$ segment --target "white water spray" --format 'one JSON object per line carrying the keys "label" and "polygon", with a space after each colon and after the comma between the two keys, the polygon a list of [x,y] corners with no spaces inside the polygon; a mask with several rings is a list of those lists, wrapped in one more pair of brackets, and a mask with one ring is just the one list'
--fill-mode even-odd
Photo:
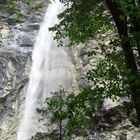
{"label": "white water spray", "polygon": [[20,124],[17,136],[17,140],[29,140],[32,136],[36,134],[36,132],[41,132],[43,127],[39,125],[36,109],[37,107],[41,107],[46,97],[50,96],[50,92],[59,90],[59,86],[62,86],[65,90],[70,91],[73,89],[74,69],[74,67],[69,56],[68,52],[69,52],[68,48],[57,48],[55,43],[53,39],[53,33],[48,31],[48,28],[53,26],[54,25],[59,22],[56,15],[63,11],[64,7],[64,5],[57,0],[52,2],[47,9],[44,21],[42,24],[34,46],[33,57],[32,56],[33,62],[32,67],[30,75],[30,79],[26,94],[25,108],[23,113],[23,117]]}

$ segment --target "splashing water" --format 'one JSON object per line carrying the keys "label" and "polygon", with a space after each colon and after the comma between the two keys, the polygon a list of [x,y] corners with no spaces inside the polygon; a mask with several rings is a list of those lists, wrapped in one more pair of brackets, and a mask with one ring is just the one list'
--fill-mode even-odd
{"label": "splashing water", "polygon": [[50,92],[56,91],[60,88],[58,87],[61,86],[67,91],[71,91],[73,90],[74,72],[75,74],[74,66],[70,58],[69,52],[70,52],[68,48],[60,48],[56,47],[56,43],[53,39],[53,33],[48,31],[48,28],[53,26],[54,25],[59,22],[57,18],[57,14],[58,14],[64,10],[64,5],[57,0],[56,1],[52,1],[48,8],[47,9],[44,21],[42,24],[34,46],[33,57],[32,55],[33,62],[30,75],[30,79],[28,87],[26,93],[26,98],[24,110],[23,114],[17,135],[17,140],[28,140],[34,135],[38,132],[44,131],[38,121],[38,115],[36,112],[36,108],[41,107],[45,99],[45,98],[50,96]]}

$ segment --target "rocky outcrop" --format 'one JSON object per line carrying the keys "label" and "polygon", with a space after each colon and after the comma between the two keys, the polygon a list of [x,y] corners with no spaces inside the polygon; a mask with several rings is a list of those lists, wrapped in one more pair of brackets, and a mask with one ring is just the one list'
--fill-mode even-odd
{"label": "rocky outcrop", "polygon": [[98,122],[92,136],[90,137],[94,140],[94,139],[97,140],[139,140],[140,138],[140,129],[133,124],[136,124],[136,113],[134,108],[133,103],[128,100],[124,100],[126,101],[121,102],[115,106],[110,108],[106,109],[105,108],[101,110],[96,114],[95,114],[97,118]]}
{"label": "rocky outcrop", "polygon": [[21,17],[18,19],[20,20],[15,23],[11,22],[13,21],[15,17],[14,14],[16,13],[4,13],[6,14],[0,21],[0,46],[3,47],[17,47],[24,48],[25,51],[28,47],[28,49],[32,47],[36,37],[39,26],[43,19],[43,16],[45,12],[48,2],[45,1],[47,0],[34,0],[29,6],[22,1],[19,2],[19,6],[21,11],[22,17]]}
{"label": "rocky outcrop", "polygon": [[1,140],[5,140],[9,135],[12,132],[14,132],[18,121],[17,120],[17,115],[19,111],[19,103],[18,105],[19,100],[22,100],[19,97],[24,88],[27,83],[28,79],[28,75],[30,70],[31,62],[31,54],[29,53],[24,53],[19,51],[19,50],[7,48],[1,48],[0,51],[0,95],[0,138]]}
{"label": "rocky outcrop", "polygon": [[[92,134],[85,138],[81,137],[78,137],[73,140],[124,140],[140,140],[140,128],[136,126],[137,122],[136,121],[136,111],[135,111],[133,103],[131,102],[129,98],[123,98],[119,98],[114,102],[110,99],[105,100],[101,109],[97,110],[97,112],[93,113],[95,118],[96,118],[95,124],[93,124],[94,129]],[[73,50],[73,53],[75,57],[75,65],[77,69],[78,73],[77,79],[79,83],[80,89],[95,86],[87,80],[87,73],[89,69],[95,68],[99,61],[103,59],[104,57],[105,56],[101,55],[102,50],[96,48],[100,48],[99,45],[101,43],[108,45],[109,43],[109,38],[114,37],[110,32],[109,32],[104,35],[103,35],[101,39],[99,38],[95,40],[90,41],[89,45],[85,46],[84,45],[80,45]],[[88,56],[88,52],[93,51],[91,50],[95,50],[95,51],[92,56]]]}
{"label": "rocky outcrop", "polygon": [[[20,115],[20,110],[23,110],[22,105],[24,101],[25,97],[25,93],[24,91],[28,82],[28,79],[31,66],[31,57],[32,49],[35,39],[36,36],[39,29],[39,26],[43,19],[43,16],[45,12],[48,2],[45,1],[47,0],[34,0],[31,6],[25,5],[24,1],[20,1],[21,10],[22,14],[22,18],[20,18],[19,22],[15,23],[12,23],[14,16],[12,13],[6,13],[2,16],[5,17],[0,20],[0,140],[16,140],[16,132],[17,132]],[[2,3],[6,5],[5,1]]]}
{"label": "rocky outcrop", "polygon": [[[0,21],[0,83],[0,140],[16,140],[16,135],[17,127],[19,122],[21,106],[25,98],[24,91],[28,82],[28,77],[31,66],[31,56],[33,44],[39,28],[39,26],[43,19],[43,15],[45,10],[47,6],[46,0],[34,0],[31,8],[21,0],[20,3],[23,15],[19,23],[14,24],[11,22],[14,16],[8,13],[4,15],[6,18]],[[110,103],[109,106],[106,106],[101,110],[95,114],[98,118],[95,130],[92,135],[84,139],[95,140],[140,140],[140,129],[132,125],[136,123],[135,115],[136,117],[135,111],[131,102],[125,100],[122,102],[117,102],[114,106],[114,103]],[[80,89],[93,86],[88,80],[86,76],[87,71],[92,68],[96,67],[97,63],[104,57],[102,55],[98,55],[102,51],[96,49],[95,55],[88,56],[88,51],[95,49],[97,46],[98,48],[99,38],[96,40],[92,40],[88,46],[80,45],[72,50],[74,55],[73,60],[75,63],[76,69],[78,73],[77,78],[78,83],[79,81],[79,87]],[[105,40],[104,44],[108,45],[111,34],[107,33],[100,38],[100,43]],[[83,140],[83,137],[77,137],[76,140]]]}
{"label": "rocky outcrop", "polygon": [[[92,69],[95,68],[99,61],[103,59],[104,57],[105,56],[101,55],[101,49],[94,49],[96,48],[100,48],[98,43],[99,42],[95,40],[91,40],[89,44],[86,46],[81,44],[74,48],[73,47],[72,53],[73,51],[75,65],[77,72],[78,70],[77,80],[79,83],[79,88],[81,89],[89,87],[92,87],[92,83],[89,82],[87,78],[87,72]],[[92,51],[93,50],[94,50],[94,54],[89,56],[89,54],[88,53]]]}
{"label": "rocky outcrop", "polygon": [[[96,112],[94,112],[94,116],[95,120],[94,119],[93,130],[91,134],[86,137],[77,137],[73,140],[139,140],[140,138],[140,128],[138,127],[136,127],[136,111],[135,111],[133,103],[128,99],[124,98],[123,101],[120,99],[119,99],[115,102],[111,103],[109,107],[104,106]],[[112,108],[111,106],[112,104]]]}

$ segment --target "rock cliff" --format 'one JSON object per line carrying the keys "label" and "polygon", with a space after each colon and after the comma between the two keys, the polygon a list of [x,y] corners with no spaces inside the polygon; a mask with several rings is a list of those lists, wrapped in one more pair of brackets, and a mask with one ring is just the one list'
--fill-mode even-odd
{"label": "rock cliff", "polygon": [[[33,44],[39,28],[40,23],[42,22],[44,13],[48,4],[49,3],[44,0],[35,0],[31,7],[30,7],[24,3],[24,1],[19,3],[22,11],[23,16],[22,17],[18,23],[11,23],[14,18],[13,14],[5,13],[4,17],[0,21],[0,140],[16,140],[16,132],[18,128],[19,120],[21,113],[20,115],[20,110],[22,110],[22,105],[24,101],[25,97],[25,93],[24,91],[28,82],[28,77],[30,72],[31,64],[31,57]],[[4,5],[6,5],[6,2],[3,2]]]}
{"label": "rock cliff", "polygon": [[[32,8],[27,5],[21,0],[20,4],[22,11],[23,16],[20,21],[20,22],[15,24],[11,23],[13,15],[6,14],[5,16],[6,18],[0,20],[0,82],[0,140],[16,140],[16,132],[18,128],[19,120],[21,115],[19,110],[22,110],[22,104],[25,98],[25,92],[26,86],[28,82],[28,78],[30,71],[32,61],[31,58],[33,44],[39,28],[40,23],[42,22],[44,13],[48,3],[44,0],[34,0]],[[140,130],[132,124],[135,120],[135,110],[133,109],[133,105],[130,101],[125,99],[124,101],[120,101],[113,103],[109,100],[107,101],[108,105],[101,110],[95,114],[99,118],[97,127],[93,133],[93,135],[89,136],[89,140],[140,140]],[[86,74],[88,70],[96,66],[96,64],[104,57],[101,55],[95,55],[88,57],[86,52],[90,49],[97,47],[99,42],[94,40],[87,47],[80,45],[72,50],[73,54],[73,60],[75,64],[77,71],[77,80],[79,84],[80,89],[93,86],[86,77]],[[108,42],[108,37],[111,36],[108,32],[105,36],[106,45]],[[83,138],[79,137],[75,140],[82,140]],[[96,53],[100,53],[99,49]]]}

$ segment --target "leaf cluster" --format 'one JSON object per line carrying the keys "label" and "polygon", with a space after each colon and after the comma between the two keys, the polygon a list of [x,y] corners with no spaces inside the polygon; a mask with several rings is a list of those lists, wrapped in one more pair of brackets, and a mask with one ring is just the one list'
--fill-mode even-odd
{"label": "leaf cluster", "polygon": [[[47,113],[47,118],[49,113],[51,125],[55,124],[56,125],[56,129],[51,130],[50,133],[47,133],[45,134],[46,138],[51,138],[53,134],[53,140],[57,139],[64,140],[70,139],[74,136],[82,136],[86,137],[87,136],[89,132],[88,131],[93,128],[93,124],[94,120],[93,113],[98,106],[102,103],[99,91],[94,90],[87,88],[89,89],[85,89],[77,95],[73,94],[66,95],[66,92],[62,91],[62,90],[55,92],[55,96],[54,96],[50,98],[46,98],[46,108],[42,109],[39,109],[38,113]],[[33,138],[41,137],[42,135],[42,138],[44,134],[37,134],[36,136],[31,139],[35,140]],[[97,102],[93,102],[94,99]],[[98,99],[98,103],[97,101]]]}
{"label": "leaf cluster", "polygon": [[65,4],[67,7],[63,12],[58,15],[58,17],[60,21],[60,23],[55,25],[55,26],[50,28],[51,31],[55,31],[56,34],[55,34],[54,38],[57,42],[59,47],[63,45],[63,40],[68,37],[70,42],[65,46],[70,46],[77,45],[80,43],[86,43],[91,39],[98,33],[102,33],[107,31],[107,29],[112,28],[113,28],[111,21],[110,23],[110,18],[107,17],[110,15],[107,15],[105,10],[104,3],[100,0],[76,0],[78,1],[72,0],[62,0],[61,2]]}
{"label": "leaf cluster", "polygon": [[[87,75],[89,80],[91,81],[94,86],[91,88],[87,88],[77,94],[71,93],[73,94],[68,94],[63,90],[62,90],[55,92],[51,98],[46,98],[46,106],[43,110],[42,108],[39,113],[47,113],[47,117],[50,116],[50,121],[51,123],[56,125],[57,126],[55,130],[50,131],[50,133],[54,131],[58,133],[53,133],[53,137],[55,135],[54,134],[60,138],[60,133],[61,135],[61,140],[66,139],[66,140],[70,139],[74,136],[81,136],[86,137],[90,134],[91,134],[98,122],[97,123],[98,120],[94,114],[100,108],[101,108],[103,101],[107,98],[112,98],[114,101],[117,97],[128,96],[128,98],[130,94],[130,90],[128,85],[128,81],[126,77],[125,77],[127,72],[127,74],[131,73],[125,68],[123,55],[122,55],[120,50],[116,50],[115,48],[110,51],[111,52],[106,52],[105,51],[106,55],[105,59],[101,60],[98,64],[96,68],[89,71],[88,71]],[[110,42],[118,45],[118,42],[114,41]]]}
{"label": "leaf cluster", "polygon": [[[70,139],[74,135],[78,136],[80,135],[86,137],[93,130],[96,119],[94,114],[102,105],[103,101],[107,98],[111,98],[114,100],[118,97],[123,97],[125,96],[130,97],[131,93],[129,82],[135,85],[139,85],[139,79],[133,76],[132,75],[132,70],[127,68],[125,64],[124,54],[123,54],[121,49],[117,46],[121,46],[121,42],[118,38],[117,40],[113,40],[109,43],[111,47],[108,53],[106,48],[105,51],[105,58],[98,63],[96,68],[89,70],[87,74],[88,79],[92,82],[92,88],[85,89],[78,94],[74,94],[66,95],[64,91],[56,94],[51,98],[46,98],[46,108],[41,112],[47,112],[51,117],[51,122],[57,125],[57,133],[63,139]],[[59,0],[63,3],[68,7],[61,13],[58,16],[60,23],[49,29],[56,33],[54,38],[57,42],[59,47],[63,45],[63,39],[68,37],[70,41],[67,45],[68,46],[78,45],[80,43],[87,43],[91,39],[97,34],[106,32],[109,28],[113,28],[111,20],[103,0],[97,0]],[[133,20],[138,20],[134,18],[137,17],[139,20],[139,5],[133,5],[133,0],[114,0],[120,7],[120,8],[124,13],[124,15],[129,17],[129,21],[132,28],[134,23]],[[122,41],[126,41],[128,39],[132,39],[131,44],[132,48],[136,46],[136,37],[140,37],[138,33],[135,37],[135,34],[131,34],[131,37],[127,38],[123,38]],[[119,17],[123,21],[125,17],[123,15]],[[94,55],[94,51],[88,54],[90,55]],[[136,76],[139,77],[139,75]]]}
{"label": "leaf cluster", "polygon": [[[13,17],[12,20],[13,18],[12,22],[15,23],[19,22],[21,18],[23,15],[21,9],[19,0],[7,0],[3,1],[3,0],[0,2],[0,16],[3,20],[4,19],[8,17],[3,15],[6,14],[8,14],[8,16],[13,16]],[[25,4],[30,5],[31,5],[32,1],[33,0],[25,0]]]}

